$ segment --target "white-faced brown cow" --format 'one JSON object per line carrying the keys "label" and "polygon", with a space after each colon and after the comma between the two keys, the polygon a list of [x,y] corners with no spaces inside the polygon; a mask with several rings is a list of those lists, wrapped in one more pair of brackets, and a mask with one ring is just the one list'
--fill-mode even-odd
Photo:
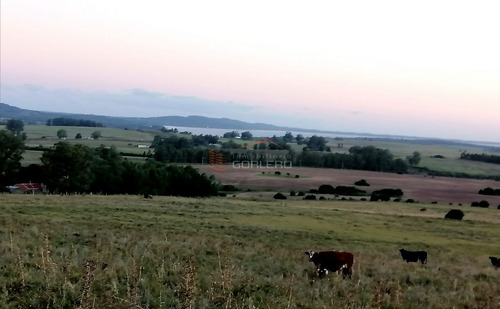
{"label": "white-faced brown cow", "polygon": [[304,253],[309,256],[309,261],[313,262],[316,267],[316,269],[319,278],[323,277],[323,275],[328,274],[328,271],[335,272],[341,271],[344,279],[347,277],[351,278],[352,274],[352,268],[354,260],[353,254],[349,252],[337,251],[334,250],[330,251],[323,251],[319,252],[309,251]]}

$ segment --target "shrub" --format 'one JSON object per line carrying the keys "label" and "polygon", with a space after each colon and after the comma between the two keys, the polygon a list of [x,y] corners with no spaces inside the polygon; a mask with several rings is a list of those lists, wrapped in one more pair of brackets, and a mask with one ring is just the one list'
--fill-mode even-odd
{"label": "shrub", "polygon": [[500,189],[493,189],[489,187],[482,189],[478,191],[478,194],[485,195],[491,195],[496,196],[500,195]]}
{"label": "shrub", "polygon": [[383,194],[387,195],[391,197],[399,197],[403,196],[403,192],[401,189],[397,189],[385,188],[386,189],[382,189],[374,191],[373,191],[372,195],[374,193],[379,194]]}
{"label": "shrub", "polygon": [[464,217],[464,213],[460,210],[456,209],[452,209],[445,215],[445,219],[449,219],[460,220]]}
{"label": "shrub", "polygon": [[295,196],[296,194],[296,192],[295,191],[291,191],[290,194],[290,196]]}
{"label": "shrub", "polygon": [[[335,189],[332,185],[326,184],[322,184],[317,191],[317,193],[322,194],[333,194],[335,193]],[[312,191],[311,193],[313,193]]]}
{"label": "shrub", "polygon": [[484,200],[483,200],[479,202],[475,201],[471,203],[472,208],[473,207],[477,207],[488,208],[489,206],[489,202],[488,202]]}
{"label": "shrub", "polygon": [[413,199],[408,199],[407,198],[406,203],[415,203],[415,200]]}
{"label": "shrub", "polygon": [[335,194],[341,195],[356,196],[367,195],[367,192],[363,190],[357,189],[356,187],[350,186],[337,186],[335,189]]}
{"label": "shrub", "polygon": [[275,174],[276,175],[280,176],[281,174],[281,172],[280,171],[276,171]]}
{"label": "shrub", "polygon": [[370,197],[370,201],[388,201],[390,200],[390,196],[386,194],[384,194],[373,192]]}
{"label": "shrub", "polygon": [[284,194],[280,193],[276,193],[273,198],[276,199],[287,199],[287,198]]}
{"label": "shrub", "polygon": [[238,191],[238,188],[233,185],[223,185],[221,189],[221,191]]}
{"label": "shrub", "polygon": [[312,195],[306,195],[304,198],[304,200],[316,200],[316,196],[311,194]]}
{"label": "shrub", "polygon": [[318,192],[318,190],[316,189],[311,189],[310,188],[309,193],[317,194]]}
{"label": "shrub", "polygon": [[354,183],[354,185],[359,186],[370,186],[370,184],[364,179],[362,179]]}
{"label": "shrub", "polygon": [[300,178],[300,175],[295,175],[295,178]]}
{"label": "shrub", "polygon": [[302,191],[301,191],[296,195],[301,196],[305,196],[305,193]]}
{"label": "shrub", "polygon": [[319,200],[325,200],[327,199],[323,196],[320,196]]}

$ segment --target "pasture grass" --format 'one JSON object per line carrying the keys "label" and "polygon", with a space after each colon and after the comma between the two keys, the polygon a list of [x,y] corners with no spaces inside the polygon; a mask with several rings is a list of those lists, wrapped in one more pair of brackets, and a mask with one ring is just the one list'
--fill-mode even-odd
{"label": "pasture grass", "polygon": [[[466,215],[463,221],[451,221],[442,219],[449,207],[445,205],[333,201],[285,201],[264,200],[254,201],[236,198],[191,199],[174,197],[104,196],[92,195],[80,196],[0,195],[0,308],[212,308],[498,308],[500,304],[500,271],[491,268],[488,255],[500,256],[500,212],[492,209],[464,208]],[[332,274],[323,279],[315,278],[314,267],[303,252],[310,250],[339,249],[355,253],[354,273],[352,280],[342,280],[340,275]],[[428,265],[408,264],[401,260],[398,250],[403,247],[409,250],[427,250],[429,255]]]}

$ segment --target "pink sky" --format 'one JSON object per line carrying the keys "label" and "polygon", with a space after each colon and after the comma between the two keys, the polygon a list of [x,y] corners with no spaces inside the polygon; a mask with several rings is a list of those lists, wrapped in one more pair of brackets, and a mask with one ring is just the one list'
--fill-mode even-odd
{"label": "pink sky", "polygon": [[[205,100],[209,111],[211,102],[228,102],[254,108],[253,112],[220,111],[221,116],[248,121],[329,130],[494,141],[500,142],[498,117],[500,113],[500,42],[497,38],[500,21],[497,16],[500,6],[493,1],[476,1],[470,4],[454,1],[311,1],[174,1],[47,1],[9,0],[1,2],[1,102],[25,108],[48,110],[65,102],[46,105],[29,92],[19,93],[25,84],[43,87],[54,103],[61,92],[123,94],[132,89],[140,89],[172,96],[190,96]],[[151,110],[146,99],[141,104],[142,110],[121,108],[118,102],[110,102],[108,114],[115,110],[120,116],[161,115],[172,110],[166,105],[163,111],[158,101]],[[81,104],[75,104],[70,109],[80,113]],[[208,116],[217,116],[217,104]],[[200,114],[200,108],[190,114]]]}

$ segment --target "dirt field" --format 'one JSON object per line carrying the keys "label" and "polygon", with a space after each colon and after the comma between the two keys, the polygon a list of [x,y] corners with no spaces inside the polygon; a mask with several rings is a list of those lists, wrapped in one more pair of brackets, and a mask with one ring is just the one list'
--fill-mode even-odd
{"label": "dirt field", "polygon": [[[291,190],[300,191],[307,191],[312,188],[316,189],[323,184],[353,186],[355,182],[363,178],[371,185],[368,187],[358,187],[369,192],[384,188],[401,188],[404,193],[403,199],[413,199],[420,202],[427,202],[450,203],[468,205],[474,201],[487,200],[490,204],[490,208],[496,208],[500,203],[500,196],[491,196],[479,195],[478,191],[487,187],[500,188],[500,182],[491,180],[483,180],[413,175],[404,175],[364,171],[330,169],[304,168],[295,167],[287,169],[280,169],[281,176],[274,176],[276,169],[234,169],[230,167],[225,171],[214,171],[208,165],[198,166],[200,171],[210,175],[214,175],[222,184],[232,184],[241,188],[249,188],[261,191],[280,191],[284,193]],[[294,178],[298,174],[301,178]]]}

